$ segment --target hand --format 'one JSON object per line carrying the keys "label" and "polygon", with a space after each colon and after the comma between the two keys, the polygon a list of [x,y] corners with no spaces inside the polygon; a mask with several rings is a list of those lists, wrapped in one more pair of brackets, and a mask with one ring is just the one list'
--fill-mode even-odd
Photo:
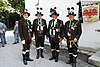
{"label": "hand", "polygon": [[67,40],[64,36],[64,41],[68,41]]}
{"label": "hand", "polygon": [[5,32],[5,29],[2,30]]}
{"label": "hand", "polygon": [[48,39],[47,35],[46,38],[47,39]]}
{"label": "hand", "polygon": [[25,44],[25,40],[20,41],[23,43],[21,44]]}
{"label": "hand", "polygon": [[73,42],[77,42],[77,38],[74,38]]}
{"label": "hand", "polygon": [[29,30],[32,32],[32,29]]}
{"label": "hand", "polygon": [[62,40],[61,36],[59,39],[60,43]]}
{"label": "hand", "polygon": [[32,40],[35,40],[35,36],[34,37],[33,35]]}

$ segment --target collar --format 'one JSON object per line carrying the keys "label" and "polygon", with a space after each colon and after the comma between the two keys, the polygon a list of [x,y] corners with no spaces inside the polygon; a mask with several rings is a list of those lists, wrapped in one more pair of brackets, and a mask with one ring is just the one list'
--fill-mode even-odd
{"label": "collar", "polygon": [[55,19],[54,24],[54,28],[57,22],[57,19]]}
{"label": "collar", "polygon": [[40,22],[41,23],[42,22],[42,18],[40,19],[38,19],[38,24]]}
{"label": "collar", "polygon": [[56,18],[55,20],[52,24],[54,23],[54,28],[56,26],[57,20]]}
{"label": "collar", "polygon": [[56,24],[57,20],[56,18],[54,22],[55,22]]}

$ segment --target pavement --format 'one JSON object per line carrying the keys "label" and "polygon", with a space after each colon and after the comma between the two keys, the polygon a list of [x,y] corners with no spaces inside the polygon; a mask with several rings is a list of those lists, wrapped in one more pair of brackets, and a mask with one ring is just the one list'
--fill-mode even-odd
{"label": "pavement", "polygon": [[[66,64],[66,61],[68,61],[68,53],[65,46],[61,45],[60,47],[64,49],[60,49],[59,61],[56,63],[54,60],[50,61],[49,60],[49,59],[51,56],[50,46],[46,45],[44,49],[44,54],[45,58],[42,58],[36,59],[36,50],[34,45],[31,45],[30,53],[30,57],[34,59],[34,61],[30,62],[28,62],[28,65],[24,65],[22,61],[22,57],[21,53],[22,47],[21,42],[18,44],[13,45],[12,42],[13,44],[14,39],[13,35],[13,31],[8,31],[6,32],[7,44],[6,43],[5,47],[1,47],[1,43],[0,46],[0,67],[73,67],[69,64]],[[81,52],[83,51],[79,50],[79,53],[77,61],[77,67],[98,67],[93,65],[96,65],[92,63],[90,65],[88,62],[88,58],[91,59],[93,58],[89,58],[89,57],[94,55],[95,53],[88,55],[88,53],[87,55],[85,51]],[[50,44],[46,42],[45,44]],[[98,58],[100,59],[100,58],[99,56]],[[100,56],[100,52],[99,55]]]}
{"label": "pavement", "polygon": [[100,51],[98,51],[90,57],[89,58],[88,62],[97,66],[100,67]]}

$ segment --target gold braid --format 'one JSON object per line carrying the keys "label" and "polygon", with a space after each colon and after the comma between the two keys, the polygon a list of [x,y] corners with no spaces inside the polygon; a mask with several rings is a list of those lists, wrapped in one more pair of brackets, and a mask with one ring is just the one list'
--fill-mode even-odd
{"label": "gold braid", "polygon": [[[80,47],[76,45],[75,42],[74,43],[71,39],[70,41],[70,45],[69,46],[71,49],[73,44],[74,45],[78,48]],[[72,44],[71,45],[71,43],[72,43]]]}

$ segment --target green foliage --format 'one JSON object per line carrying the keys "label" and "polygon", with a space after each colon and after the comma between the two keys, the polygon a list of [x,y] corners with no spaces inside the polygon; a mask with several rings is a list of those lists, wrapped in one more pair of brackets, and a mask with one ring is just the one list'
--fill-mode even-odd
{"label": "green foliage", "polygon": [[14,26],[14,22],[17,20],[19,20],[25,6],[24,0],[0,0],[0,19],[4,19],[5,20],[8,27],[12,28]]}
{"label": "green foliage", "polygon": [[25,4],[24,0],[8,0],[11,5],[11,7],[13,7],[15,9],[17,9],[15,10],[19,12],[22,13],[25,6]]}

